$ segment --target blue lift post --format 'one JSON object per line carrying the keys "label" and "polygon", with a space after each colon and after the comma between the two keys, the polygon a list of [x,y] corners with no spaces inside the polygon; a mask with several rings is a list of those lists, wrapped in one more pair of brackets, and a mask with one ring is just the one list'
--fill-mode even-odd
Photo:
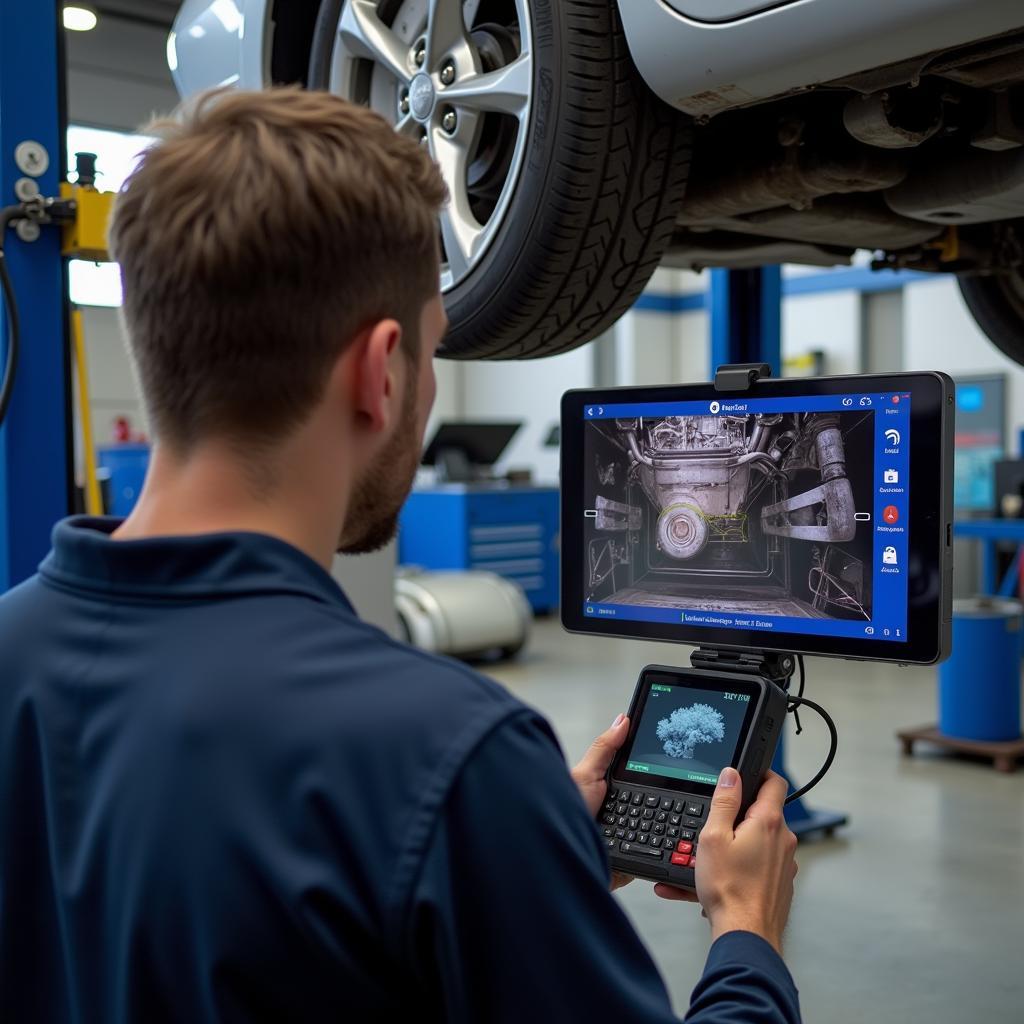
{"label": "blue lift post", "polygon": [[[781,267],[774,266],[747,270],[712,270],[711,275],[710,298],[711,326],[711,374],[717,367],[729,364],[767,363],[776,373],[781,366]],[[847,815],[839,812],[810,810],[801,798],[785,807],[786,821],[792,831],[800,837],[818,832],[829,834],[848,821]],[[772,766],[773,770],[785,778],[792,793],[796,788],[785,766],[785,732],[784,730]]]}
{"label": "blue lift post", "polygon": [[[33,573],[49,548],[52,526],[70,511],[71,483],[70,402],[67,336],[67,297],[60,231],[49,225],[35,241],[23,241],[9,228],[3,241],[21,319],[21,352],[11,405],[0,433],[0,594]],[[16,203],[15,186],[19,178],[33,177],[43,195],[56,195],[64,170],[62,41],[57,0],[0,0],[0,207]],[[16,148],[26,140],[40,144],[49,161],[45,171],[36,157],[22,155],[23,170],[16,165]],[[8,320],[4,313],[0,333],[0,366],[6,354]]]}

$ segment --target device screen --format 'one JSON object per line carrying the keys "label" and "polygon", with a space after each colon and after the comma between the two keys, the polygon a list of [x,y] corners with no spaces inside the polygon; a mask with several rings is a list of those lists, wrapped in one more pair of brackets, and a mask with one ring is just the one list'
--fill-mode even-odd
{"label": "device screen", "polygon": [[908,635],[908,553],[911,391],[891,391],[762,398],[750,397],[692,401],[587,405],[583,408],[583,521],[577,535],[583,547],[583,617],[590,620],[622,620],[769,633],[906,642]]}
{"label": "device screen", "polygon": [[618,759],[616,776],[623,779],[665,785],[674,783],[690,792],[710,793],[722,769],[737,762],[757,697],[746,682],[737,679],[735,687],[725,683],[722,690],[675,685],[667,678],[660,682],[649,681],[643,693],[642,702],[634,711],[635,722],[625,749]]}

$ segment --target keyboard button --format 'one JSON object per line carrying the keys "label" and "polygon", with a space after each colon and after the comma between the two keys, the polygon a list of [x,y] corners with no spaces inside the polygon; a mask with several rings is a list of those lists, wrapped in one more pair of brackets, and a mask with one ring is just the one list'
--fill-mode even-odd
{"label": "keyboard button", "polygon": [[658,807],[659,803],[659,798],[655,795],[651,794],[646,797],[645,802],[646,807],[650,808],[654,808]]}
{"label": "keyboard button", "polygon": [[632,842],[636,840],[637,834],[636,832],[631,830],[627,832],[626,837],[625,837],[627,841]]}
{"label": "keyboard button", "polygon": [[606,801],[602,808],[606,812],[613,812],[615,809],[615,805],[614,801]]}
{"label": "keyboard button", "polygon": [[603,823],[609,825],[615,825],[615,819],[614,815],[610,814],[605,814],[602,819]]}
{"label": "keyboard button", "polygon": [[652,827],[652,823],[646,820],[641,822],[640,827],[640,831],[645,833],[650,832]]}
{"label": "keyboard button", "polygon": [[613,787],[609,787],[607,795],[608,800],[612,801],[616,800],[618,796],[618,792],[617,788]]}
{"label": "keyboard button", "polygon": [[680,834],[680,829],[675,827],[669,827],[667,830],[667,836],[674,838],[679,838]]}
{"label": "keyboard button", "polygon": [[649,846],[653,848],[660,848],[662,841],[661,837],[657,836],[652,836],[649,841]]}
{"label": "keyboard button", "polygon": [[629,806],[627,803],[619,803],[615,808],[615,813],[619,815],[626,814]]}
{"label": "keyboard button", "polygon": [[637,817],[632,817],[628,819],[628,827],[635,830],[639,827],[639,823],[640,819]]}
{"label": "keyboard button", "polygon": [[614,849],[618,843],[618,840],[611,838],[605,838],[604,842],[607,848]]}
{"label": "keyboard button", "polygon": [[681,821],[681,816],[678,814],[672,814],[669,819],[670,823],[674,826],[679,826]]}
{"label": "keyboard button", "polygon": [[684,805],[682,801],[677,800],[674,805],[674,809],[675,813],[680,814],[684,813]]}
{"label": "keyboard button", "polygon": [[646,833],[641,833],[637,838],[637,843],[642,844],[647,844],[649,837]]}
{"label": "keyboard button", "polygon": [[673,805],[673,799],[666,797],[662,799],[660,806],[662,810],[667,811],[671,809]]}
{"label": "keyboard button", "polygon": [[666,827],[664,824],[656,823],[653,828],[653,833],[657,835],[661,835],[665,834]]}
{"label": "keyboard button", "polygon": [[698,819],[690,818],[686,818],[682,821],[684,826],[689,829],[699,829],[703,823]]}
{"label": "keyboard button", "polygon": [[625,838],[626,831],[622,828],[616,828],[614,832],[615,836],[621,840]]}
{"label": "keyboard button", "polygon": [[624,789],[618,793],[617,798],[620,802],[627,802],[630,798],[630,790]]}
{"label": "keyboard button", "polygon": [[603,835],[607,837],[614,835],[614,829],[606,826],[603,830]]}
{"label": "keyboard button", "polygon": [[704,804],[699,802],[690,802],[686,804],[685,813],[693,817],[702,817],[704,812]]}
{"label": "keyboard button", "polygon": [[660,811],[656,816],[656,821],[660,823],[664,823],[668,820],[668,816],[665,811]]}
{"label": "keyboard button", "polygon": [[693,849],[692,843],[683,840],[679,840],[676,845],[676,851],[680,853],[691,854]]}
{"label": "keyboard button", "polygon": [[655,814],[654,810],[651,808],[645,808],[642,817],[646,820],[652,820]]}
{"label": "keyboard button", "polygon": [[678,853],[673,853],[671,856],[671,864],[684,867],[689,867],[692,858],[687,855]]}
{"label": "keyboard button", "polygon": [[616,824],[621,827],[625,827],[628,820],[625,816],[621,816],[616,819]]}
{"label": "keyboard button", "polygon": [[695,838],[695,833],[691,830],[683,830],[679,832],[679,838],[683,840],[690,841],[692,842]]}
{"label": "keyboard button", "polygon": [[[643,801],[643,793],[638,792],[633,795],[631,803],[634,805],[640,805]],[[622,799],[627,799],[623,795]]]}
{"label": "keyboard button", "polygon": [[640,846],[627,842],[623,842],[620,846],[620,852],[627,855],[641,855],[648,858],[662,860],[662,851],[657,849],[653,850],[646,846]]}

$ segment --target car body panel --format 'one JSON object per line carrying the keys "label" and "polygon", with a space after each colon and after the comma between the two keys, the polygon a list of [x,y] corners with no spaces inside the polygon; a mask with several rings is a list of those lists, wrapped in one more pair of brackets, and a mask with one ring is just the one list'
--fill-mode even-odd
{"label": "car body panel", "polygon": [[171,69],[179,94],[184,97],[216,86],[236,86],[240,88],[259,89],[266,83],[272,33],[270,0],[185,0],[175,20],[168,46]]}
{"label": "car body panel", "polygon": [[[693,115],[708,116],[938,50],[955,47],[1024,26],[1024,4],[1002,0],[897,0],[797,0],[732,21],[712,23],[688,18],[664,0],[619,0],[620,13],[634,62],[651,88],[670,104]],[[677,7],[704,8],[697,0],[672,0]],[[734,0],[733,7],[750,6]]]}
{"label": "car body panel", "polygon": [[695,21],[714,22],[722,22],[734,20],[775,7],[798,2],[798,0],[666,0],[667,4],[683,15]]}

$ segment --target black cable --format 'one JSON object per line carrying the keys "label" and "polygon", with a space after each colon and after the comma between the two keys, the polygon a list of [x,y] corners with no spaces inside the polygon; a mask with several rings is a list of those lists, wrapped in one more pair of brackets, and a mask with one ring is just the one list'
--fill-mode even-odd
{"label": "black cable", "polygon": [[800,696],[789,696],[789,710],[793,711],[795,716],[798,706],[806,706],[817,712],[825,722],[830,734],[830,749],[823,766],[813,778],[805,785],[787,797],[785,803],[790,803],[802,797],[814,787],[823,778],[830,768],[835,758],[838,745],[838,735],[836,726],[832,718],[822,706],[807,698]]}
{"label": "black cable", "polygon": [[20,317],[4,249],[4,239],[7,227],[11,220],[23,211],[18,205],[0,210],[0,283],[7,315],[7,349],[5,366],[0,384],[0,425],[4,421],[12,396],[20,349]]}

